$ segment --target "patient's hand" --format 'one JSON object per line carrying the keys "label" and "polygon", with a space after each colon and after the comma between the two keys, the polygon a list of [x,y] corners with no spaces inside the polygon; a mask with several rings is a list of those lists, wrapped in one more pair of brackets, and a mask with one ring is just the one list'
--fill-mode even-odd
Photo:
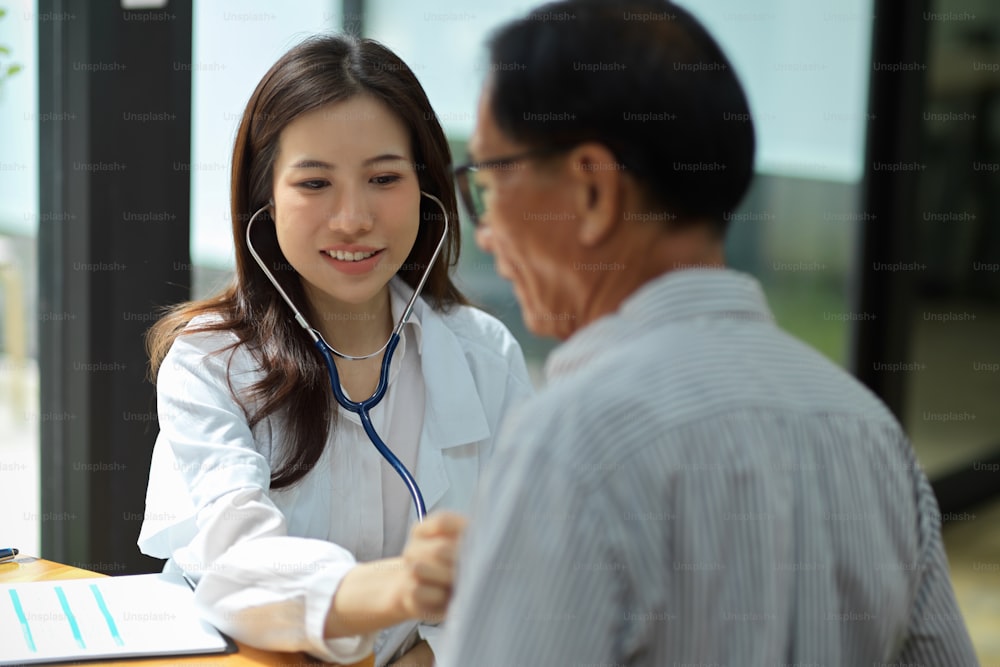
{"label": "patient's hand", "polygon": [[424,521],[414,526],[402,554],[404,566],[402,570],[403,579],[401,583],[402,605],[411,616],[432,622],[439,622],[446,612],[451,598],[458,544],[466,525],[466,518],[454,512],[440,511],[427,516]]}
{"label": "patient's hand", "polygon": [[451,512],[436,512],[415,526],[401,556],[357,564],[345,574],[335,594],[327,616],[324,633],[329,638],[368,633],[412,619],[418,619],[434,623],[442,619],[450,602],[458,541],[466,524],[466,518]]}

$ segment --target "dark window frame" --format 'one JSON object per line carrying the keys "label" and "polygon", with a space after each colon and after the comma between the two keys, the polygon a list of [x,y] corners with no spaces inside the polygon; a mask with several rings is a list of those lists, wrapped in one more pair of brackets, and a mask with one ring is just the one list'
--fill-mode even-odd
{"label": "dark window frame", "polygon": [[[868,130],[862,200],[865,214],[859,236],[856,311],[877,314],[876,320],[856,321],[852,329],[849,357],[852,372],[887,404],[901,422],[906,406],[906,374],[876,371],[877,362],[909,361],[910,347],[909,317],[915,302],[915,277],[912,272],[890,272],[875,270],[876,264],[912,263],[916,249],[909,223],[919,215],[915,193],[920,186],[920,172],[912,170],[905,171],[875,170],[875,164],[922,162],[924,155],[920,117],[912,110],[924,108],[928,70],[898,71],[873,67],[877,63],[927,63],[927,45],[930,26],[923,14],[930,10],[930,0],[874,0],[872,47],[873,69],[870,76],[869,111],[871,119]],[[930,479],[945,520],[969,507],[1000,495],[994,473],[987,472],[1000,462],[1000,440],[989,455],[952,472]]]}
{"label": "dark window frame", "polygon": [[190,298],[189,252],[192,1],[176,0],[156,10],[122,10],[120,0],[38,0],[40,219],[38,232],[41,507],[41,556],[112,575],[159,570],[163,562],[140,555],[135,543],[144,515],[145,490],[156,431],[154,388],[146,379],[147,363],[143,335],[164,306]]}

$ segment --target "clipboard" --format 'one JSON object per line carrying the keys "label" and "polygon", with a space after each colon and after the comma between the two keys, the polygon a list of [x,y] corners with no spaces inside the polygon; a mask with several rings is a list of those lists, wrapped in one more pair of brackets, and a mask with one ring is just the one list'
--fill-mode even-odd
{"label": "clipboard", "polygon": [[0,665],[14,665],[106,659],[223,654],[236,652],[236,646],[230,639],[200,618],[194,603],[194,592],[182,576],[174,572],[140,575],[0,584]]}

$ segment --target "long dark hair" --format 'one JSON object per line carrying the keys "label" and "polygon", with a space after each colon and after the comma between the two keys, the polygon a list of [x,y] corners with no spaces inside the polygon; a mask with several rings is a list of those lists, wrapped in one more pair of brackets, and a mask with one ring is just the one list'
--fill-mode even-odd
{"label": "long dark hair", "polygon": [[[238,339],[227,350],[243,345],[254,354],[265,374],[250,390],[250,396],[234,396],[243,407],[251,429],[272,414],[284,414],[288,429],[279,464],[272,470],[271,488],[286,488],[301,479],[319,459],[336,416],[328,377],[322,358],[249,253],[245,239],[248,220],[272,198],[272,174],[281,131],[297,117],[312,110],[362,94],[371,95],[391,108],[409,130],[420,189],[440,198],[452,222],[441,254],[431,269],[422,296],[438,311],[466,301],[449,277],[449,269],[457,264],[460,244],[457,208],[450,170],[450,153],[447,141],[423,89],[408,66],[391,51],[376,41],[344,35],[328,35],[312,37],[286,53],[264,76],[249,99],[238,130],[233,153],[231,180],[232,233],[236,254],[235,281],[216,296],[175,306],[149,330],[146,340],[153,380],[174,340],[180,335],[208,331],[232,331]],[[300,280],[280,250],[268,213],[261,213],[253,225],[254,247],[294,302],[309,316],[310,312]],[[419,230],[412,252],[396,274],[414,288],[422,275],[439,239],[440,225],[423,222],[442,218],[439,206],[421,196]],[[213,321],[188,327],[194,317],[205,314],[216,315]]]}

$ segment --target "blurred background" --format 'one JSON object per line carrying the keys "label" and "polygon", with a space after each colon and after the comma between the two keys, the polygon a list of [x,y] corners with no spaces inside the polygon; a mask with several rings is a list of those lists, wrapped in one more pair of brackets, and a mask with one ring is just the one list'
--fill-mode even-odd
{"label": "blurred background", "polygon": [[[140,338],[162,305],[208,295],[228,281],[233,262],[228,205],[229,155],[243,106],[261,76],[285,50],[315,32],[347,30],[380,40],[398,53],[421,80],[451,142],[455,164],[464,161],[480,83],[488,72],[483,44],[493,27],[537,4],[518,0],[299,0],[293,3],[270,0],[0,0],[0,408],[0,545],[112,574],[156,569],[157,563],[135,551],[156,416]],[[755,184],[730,224],[729,263],[761,280],[780,324],[855,374],[887,403],[905,427],[939,497],[955,584],[984,664],[1000,665],[1000,50],[1000,4],[993,0],[814,0],[688,0],[680,2],[703,20],[732,60],[748,92],[758,140]],[[510,290],[465,233],[457,282],[475,302],[501,318],[521,341],[536,379],[553,343],[527,334]]]}

